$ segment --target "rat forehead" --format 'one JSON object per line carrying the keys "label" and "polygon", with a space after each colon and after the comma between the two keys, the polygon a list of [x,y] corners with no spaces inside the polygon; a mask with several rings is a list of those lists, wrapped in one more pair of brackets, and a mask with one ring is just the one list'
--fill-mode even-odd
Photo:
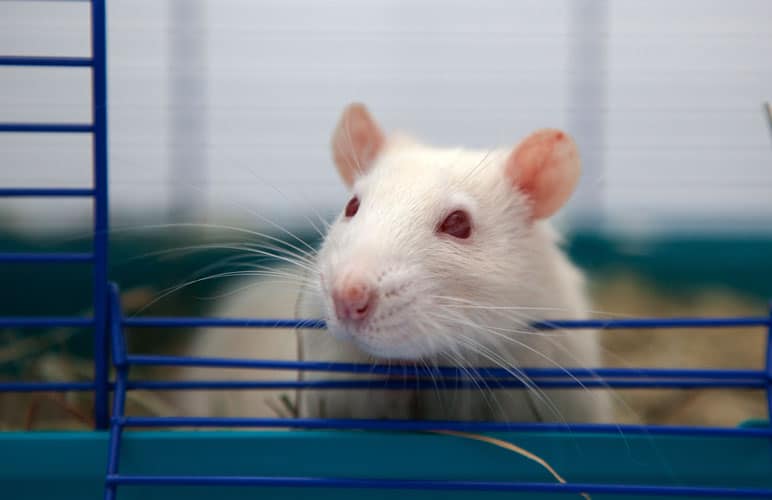
{"label": "rat forehead", "polygon": [[[437,193],[472,193],[487,184],[486,179],[495,178],[502,159],[501,152],[495,150],[485,151],[478,151],[462,149],[441,149],[422,146],[416,146],[407,148],[398,148],[384,152],[366,175],[361,177],[354,188],[361,193],[376,191],[388,196],[390,191],[398,191],[403,195],[414,193],[424,196],[432,194],[436,197]],[[456,194],[462,203],[463,194]]]}

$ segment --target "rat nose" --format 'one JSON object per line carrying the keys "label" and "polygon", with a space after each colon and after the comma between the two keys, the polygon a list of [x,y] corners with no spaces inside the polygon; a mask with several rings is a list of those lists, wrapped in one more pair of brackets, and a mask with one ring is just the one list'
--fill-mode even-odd
{"label": "rat nose", "polygon": [[332,296],[335,308],[336,317],[341,321],[361,321],[367,318],[371,314],[375,307],[377,296],[374,286],[367,280],[363,278],[349,275],[339,283],[339,285],[333,289]]}

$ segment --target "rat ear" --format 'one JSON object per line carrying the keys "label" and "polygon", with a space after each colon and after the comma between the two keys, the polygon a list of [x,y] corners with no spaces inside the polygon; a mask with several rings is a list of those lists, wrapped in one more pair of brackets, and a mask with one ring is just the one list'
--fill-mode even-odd
{"label": "rat ear", "polygon": [[544,129],[535,132],[522,141],[508,157],[505,164],[505,176],[514,187],[528,196],[531,200],[532,219],[544,219],[554,214],[568,201],[577,184],[580,173],[580,162],[576,144],[568,135],[558,130]]}
{"label": "rat ear", "polygon": [[384,135],[363,104],[353,103],[346,107],[333,134],[332,141],[333,157],[340,175],[346,185],[350,187],[357,176],[366,172],[384,145]]}

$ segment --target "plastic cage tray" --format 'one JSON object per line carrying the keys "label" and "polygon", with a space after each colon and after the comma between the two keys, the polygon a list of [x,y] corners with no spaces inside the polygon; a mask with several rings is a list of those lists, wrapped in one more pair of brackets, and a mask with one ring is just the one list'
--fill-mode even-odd
{"label": "plastic cage tray", "polygon": [[[130,379],[130,366],[187,364],[308,369],[356,372],[366,367],[263,360],[220,360],[131,355],[126,351],[123,327],[294,326],[299,321],[263,319],[123,318],[117,286],[107,281],[108,242],[106,32],[105,0],[90,0],[92,53],[88,58],[1,56],[1,66],[70,67],[92,72],[92,123],[0,123],[0,133],[45,133],[92,134],[94,186],[79,188],[0,188],[0,197],[83,197],[93,199],[93,250],[88,253],[0,253],[0,264],[39,265],[59,261],[93,267],[93,315],[89,317],[2,317],[0,328],[71,326],[92,328],[94,344],[94,375],[91,382],[1,382],[0,391],[93,391],[96,428],[93,432],[0,432],[0,498],[51,499],[120,498],[124,499],[269,498],[453,498],[488,497],[567,498],[585,493],[603,498],[688,497],[709,498],[772,498],[772,429],[766,420],[732,428],[388,421],[184,418],[139,418],[123,414],[127,390],[182,389],[186,383]],[[545,387],[611,386],[621,388],[729,388],[766,390],[772,414],[772,347],[768,341],[765,370],[603,369],[527,369],[535,384]],[[602,328],[757,327],[772,330],[772,316],[754,317],[564,321],[533,325],[537,328]],[[509,451],[488,444],[425,432],[444,428],[490,434],[523,447],[547,460],[568,482],[560,484],[540,466]],[[187,386],[228,388],[239,385],[200,381]],[[219,428],[207,431],[168,430],[193,426]],[[337,380],[335,385],[343,390],[357,382]],[[287,381],[284,386],[302,388],[305,382]],[[109,377],[111,362],[116,375]]]}

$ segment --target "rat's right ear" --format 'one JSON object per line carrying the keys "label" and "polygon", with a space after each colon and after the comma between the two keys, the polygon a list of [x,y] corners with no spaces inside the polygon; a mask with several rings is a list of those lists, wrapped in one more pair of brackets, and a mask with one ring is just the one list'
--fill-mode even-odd
{"label": "rat's right ear", "polygon": [[531,203],[531,215],[533,219],[544,219],[554,214],[567,202],[577,184],[581,170],[577,146],[571,137],[562,131],[551,129],[543,129],[533,133],[521,142],[509,156],[505,164],[505,174],[514,187],[528,196]]}
{"label": "rat's right ear", "polygon": [[353,103],[346,107],[333,134],[332,141],[333,157],[339,173],[345,183],[349,188],[353,183],[356,177],[366,172],[371,166],[376,157],[383,147],[385,140],[384,135],[363,104]]}

